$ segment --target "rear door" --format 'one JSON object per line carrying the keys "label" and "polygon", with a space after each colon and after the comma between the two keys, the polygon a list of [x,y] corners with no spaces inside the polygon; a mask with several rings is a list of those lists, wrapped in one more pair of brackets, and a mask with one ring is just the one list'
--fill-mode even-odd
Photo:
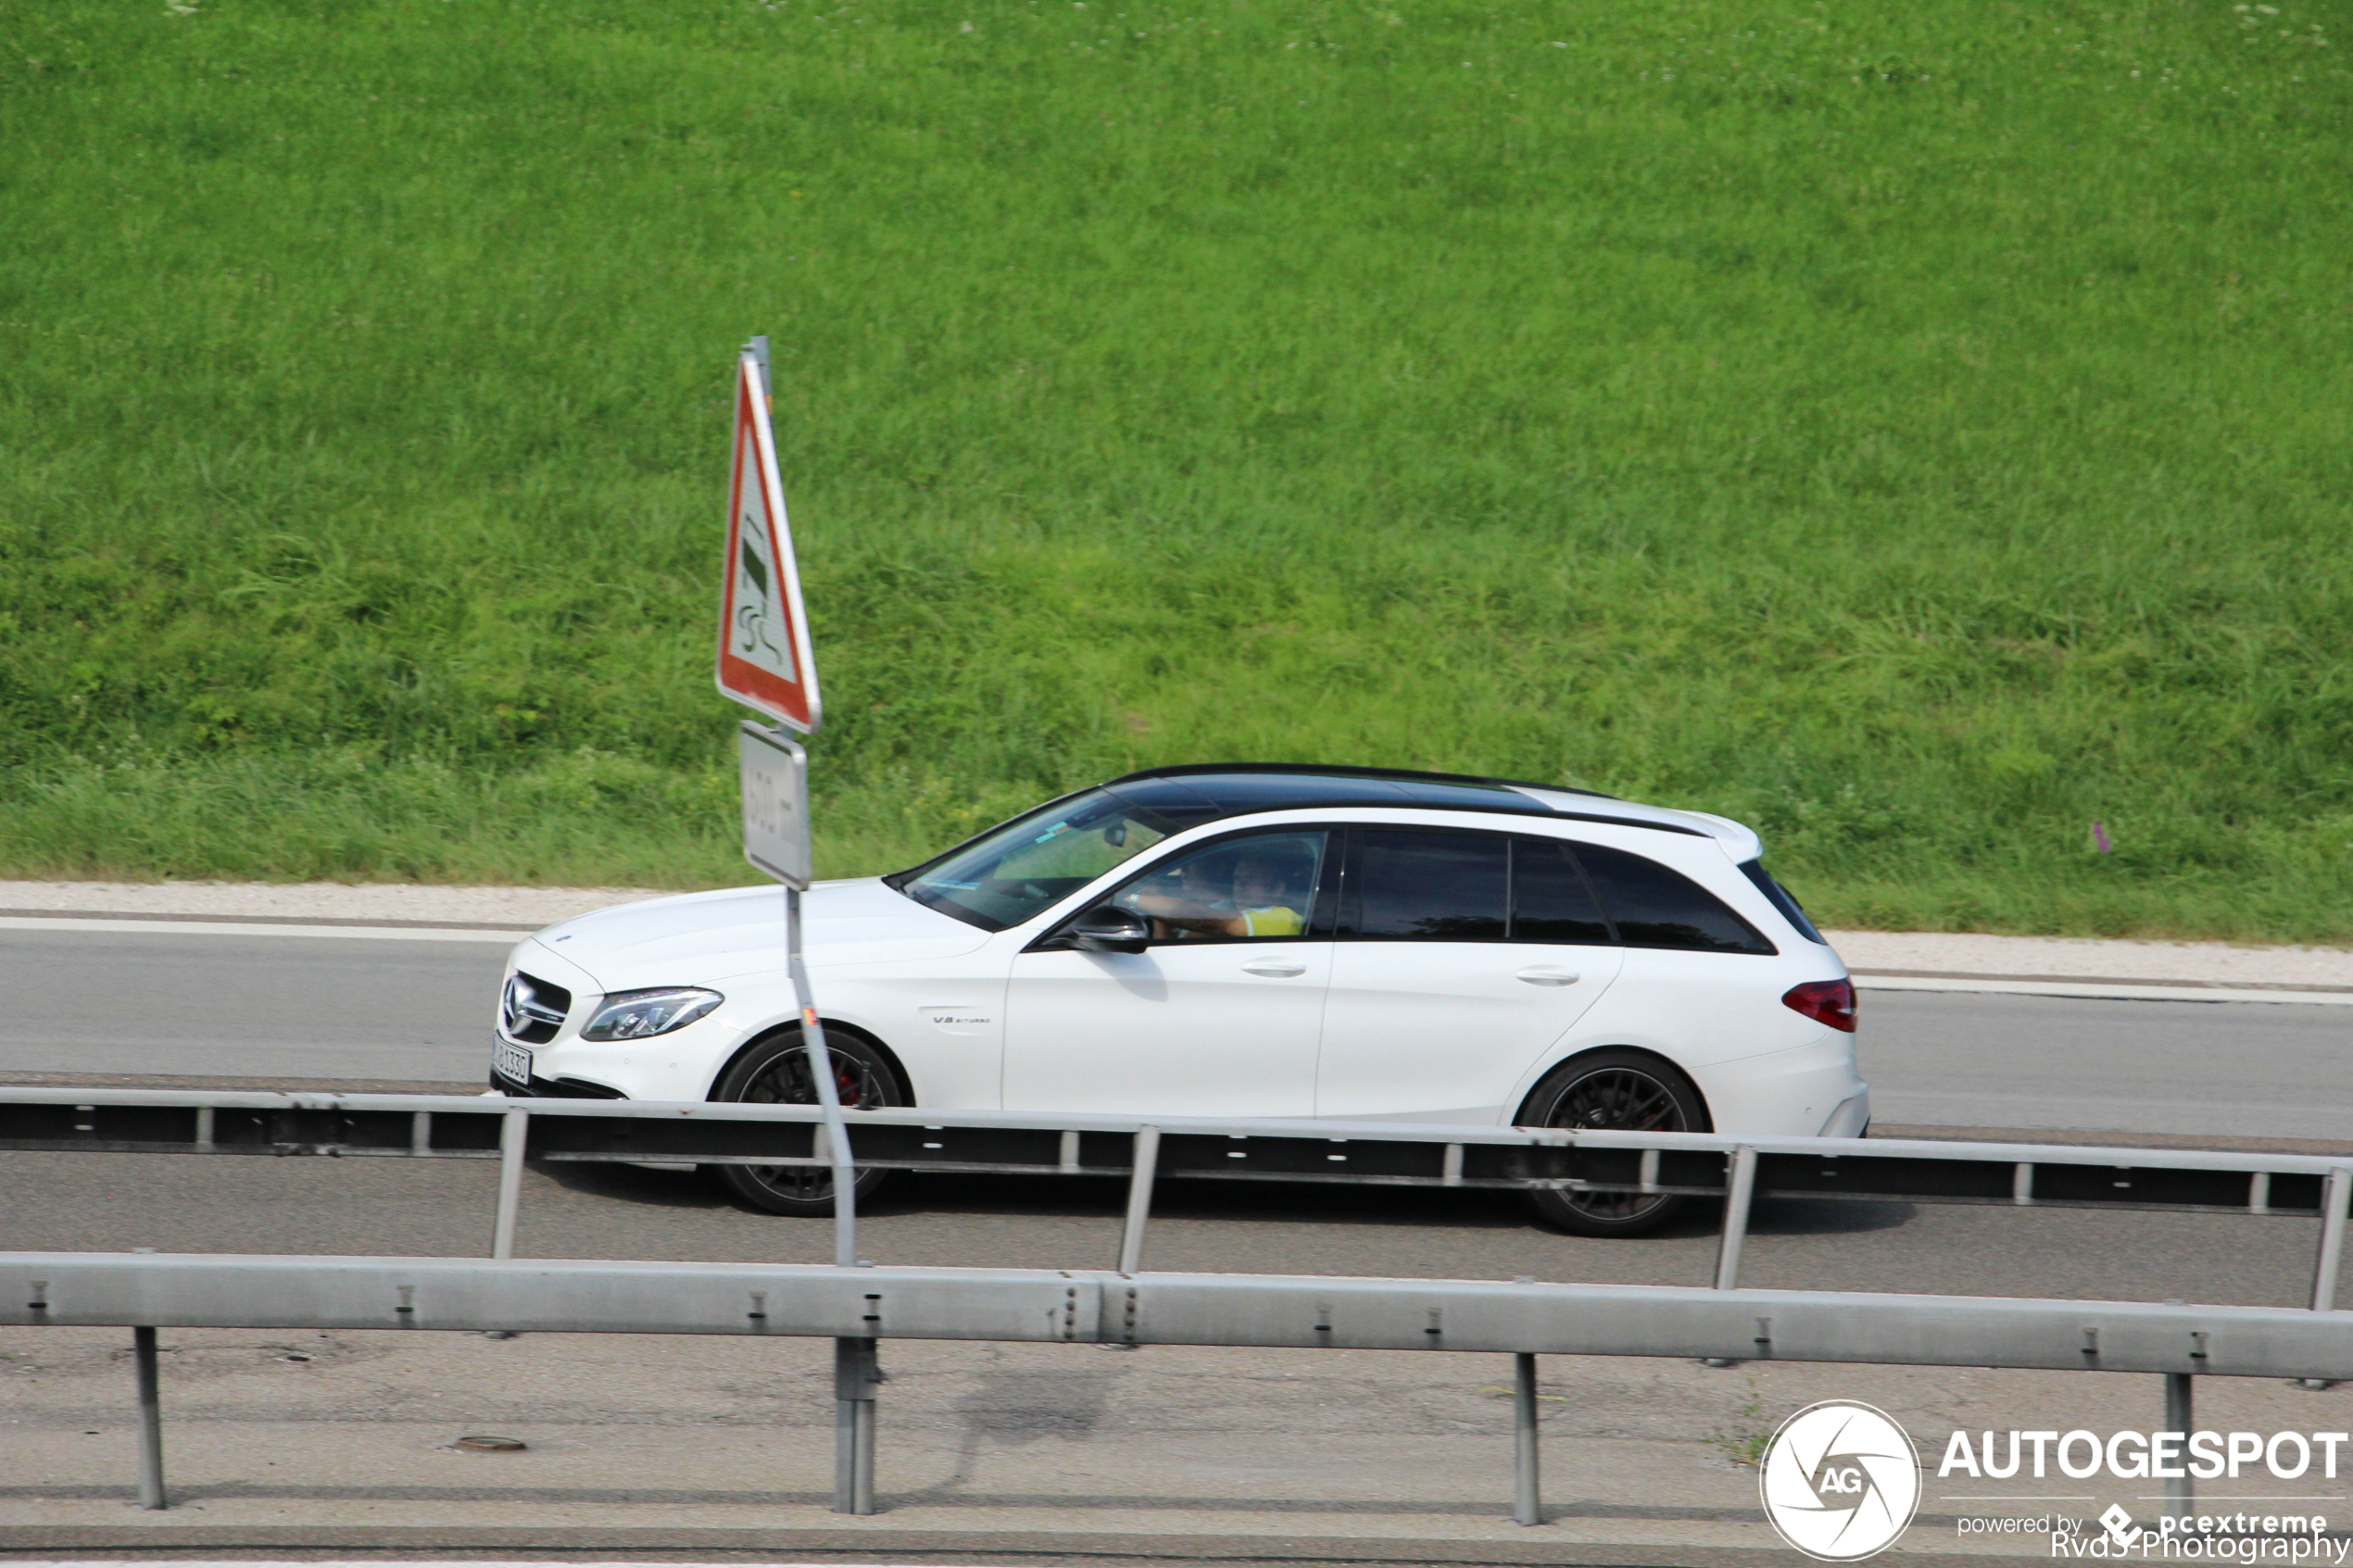
{"label": "rear door", "polygon": [[1623,955],[1573,858],[1559,842],[1482,831],[1365,827],[1353,830],[1341,887],[1316,1080],[1317,1116],[1493,1123],[1515,1108],[1504,1103],[1530,1063],[1556,1041],[1617,977]]}
{"label": "rear door", "polygon": [[1614,1043],[1640,1044],[1666,1054],[1692,1072],[1705,1062],[1768,1052],[1793,1032],[1806,1038],[1805,1022],[1779,1004],[1790,976],[1772,960],[1777,948],[1760,931],[1691,877],[1646,856],[1597,844],[1579,843],[1577,857],[1626,947],[1626,968],[1606,1016],[1592,1019],[1592,1026],[1611,1029]]}

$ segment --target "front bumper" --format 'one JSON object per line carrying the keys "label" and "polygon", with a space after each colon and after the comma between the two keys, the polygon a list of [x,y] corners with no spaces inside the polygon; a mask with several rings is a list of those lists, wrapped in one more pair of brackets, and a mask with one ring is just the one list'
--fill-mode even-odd
{"label": "front bumper", "polygon": [[618,1100],[629,1098],[618,1090],[580,1080],[543,1078],[534,1075],[526,1085],[510,1079],[493,1067],[488,1075],[490,1090],[513,1098],[534,1098]]}

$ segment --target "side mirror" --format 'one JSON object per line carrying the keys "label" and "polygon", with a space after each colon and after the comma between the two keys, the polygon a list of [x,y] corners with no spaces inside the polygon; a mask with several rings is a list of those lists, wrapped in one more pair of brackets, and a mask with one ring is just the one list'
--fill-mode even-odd
{"label": "side mirror", "polygon": [[1150,942],[1151,931],[1144,919],[1132,911],[1108,904],[1094,908],[1078,916],[1068,928],[1075,946],[1081,951],[1142,953]]}

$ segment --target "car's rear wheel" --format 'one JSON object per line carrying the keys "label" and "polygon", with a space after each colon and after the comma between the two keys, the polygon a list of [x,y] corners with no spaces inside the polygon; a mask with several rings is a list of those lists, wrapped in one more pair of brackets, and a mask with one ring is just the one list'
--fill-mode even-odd
{"label": "car's rear wheel", "polygon": [[[1708,1130],[1710,1125],[1702,1097],[1687,1076],[1659,1057],[1628,1047],[1591,1052],[1555,1068],[1530,1094],[1516,1124],[1527,1126],[1669,1132]],[[1658,1229],[1684,1205],[1680,1196],[1554,1188],[1530,1194],[1533,1208],[1550,1223],[1571,1234],[1597,1236],[1632,1236]]]}
{"label": "car's rear wheel", "polygon": [[[812,1062],[797,1027],[753,1045],[732,1063],[714,1087],[711,1099],[745,1103],[818,1104]],[[772,1213],[809,1217],[830,1216],[834,1210],[834,1180],[830,1169],[797,1166],[723,1165],[704,1167],[723,1186],[749,1204]],[[837,1093],[844,1109],[871,1109],[906,1104],[906,1094],[888,1060],[872,1041],[837,1026],[828,1028],[825,1037]],[[862,1200],[887,1178],[888,1172],[869,1170],[859,1173],[853,1191]]]}

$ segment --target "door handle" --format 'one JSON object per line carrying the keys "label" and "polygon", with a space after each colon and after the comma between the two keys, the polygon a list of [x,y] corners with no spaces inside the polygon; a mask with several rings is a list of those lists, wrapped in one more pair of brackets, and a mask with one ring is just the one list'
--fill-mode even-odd
{"label": "door handle", "polygon": [[1241,966],[1245,972],[1266,977],[1295,977],[1304,973],[1307,966],[1301,960],[1290,958],[1270,957],[1248,960]]}
{"label": "door handle", "polygon": [[1578,972],[1547,966],[1532,966],[1516,971],[1516,978],[1529,984],[1551,986],[1566,986],[1576,983],[1581,978]]}

